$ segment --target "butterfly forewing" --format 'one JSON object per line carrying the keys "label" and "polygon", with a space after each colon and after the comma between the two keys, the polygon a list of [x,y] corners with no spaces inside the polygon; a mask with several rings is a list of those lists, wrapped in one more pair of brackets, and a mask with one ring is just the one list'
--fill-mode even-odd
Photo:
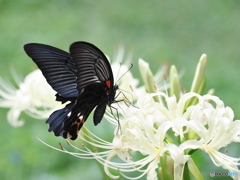
{"label": "butterfly forewing", "polygon": [[80,93],[82,89],[83,88],[87,86],[87,85],[95,83],[99,83],[106,84],[106,81],[110,81],[110,86],[112,86],[114,82],[113,81],[113,76],[112,72],[111,67],[106,57],[103,53],[101,53],[103,52],[93,45],[85,42],[75,42],[77,43],[73,43],[70,47],[70,52],[77,69],[77,86]]}
{"label": "butterfly forewing", "polygon": [[79,94],[76,88],[76,69],[74,63],[70,54],[66,52],[51,46],[40,44],[35,43],[25,44],[24,49],[28,55],[28,56],[32,58],[42,72],[47,81],[56,92],[61,96],[65,97],[66,98],[71,97],[75,97]]}

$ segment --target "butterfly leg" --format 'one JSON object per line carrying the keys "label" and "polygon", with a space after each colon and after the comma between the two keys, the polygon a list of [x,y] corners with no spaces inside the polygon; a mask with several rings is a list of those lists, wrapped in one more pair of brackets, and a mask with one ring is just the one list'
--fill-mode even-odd
{"label": "butterfly leg", "polygon": [[[118,123],[118,129],[116,133],[117,135],[118,133],[119,129],[121,133],[121,125],[119,119],[119,114],[118,109],[112,106],[109,106],[110,108],[111,113],[115,120],[116,119]],[[117,117],[115,116],[112,109],[114,109],[116,111]]]}

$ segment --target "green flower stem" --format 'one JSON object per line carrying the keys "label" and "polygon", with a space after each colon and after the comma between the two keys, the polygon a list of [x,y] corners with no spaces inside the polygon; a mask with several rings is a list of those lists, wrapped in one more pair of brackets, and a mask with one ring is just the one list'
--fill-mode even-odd
{"label": "green flower stem", "polygon": [[186,180],[190,180],[191,178],[190,179],[190,174],[189,170],[188,163],[185,163],[183,175],[183,179]]}
{"label": "green flower stem", "polygon": [[166,180],[164,179],[172,180],[174,179],[173,175],[173,171],[172,173],[171,168],[173,168],[173,164],[170,162],[168,161],[172,159],[166,154],[160,158],[161,166],[161,170],[159,171],[160,175],[158,176],[162,177],[162,179]]}
{"label": "green flower stem", "polygon": [[197,179],[195,180],[204,180],[203,176],[202,175],[194,162],[192,158],[191,157],[188,161],[188,167],[193,176]]}
{"label": "green flower stem", "polygon": [[189,172],[190,174],[188,167],[188,163],[185,163],[184,168],[183,175],[183,179],[186,180],[191,180],[190,176]]}

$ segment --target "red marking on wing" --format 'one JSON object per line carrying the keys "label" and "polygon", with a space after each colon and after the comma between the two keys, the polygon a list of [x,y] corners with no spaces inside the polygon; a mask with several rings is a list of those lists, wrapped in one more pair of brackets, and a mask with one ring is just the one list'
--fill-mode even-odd
{"label": "red marking on wing", "polygon": [[111,86],[111,81],[109,80],[105,82],[109,89]]}

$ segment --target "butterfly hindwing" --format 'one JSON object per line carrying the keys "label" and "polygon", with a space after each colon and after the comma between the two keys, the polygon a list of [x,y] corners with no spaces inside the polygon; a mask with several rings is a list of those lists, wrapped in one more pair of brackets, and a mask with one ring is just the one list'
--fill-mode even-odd
{"label": "butterfly hindwing", "polygon": [[73,102],[70,103],[63,108],[59,110],[54,111],[50,116],[46,122],[48,125],[49,123],[49,130],[48,130],[49,132],[53,131],[55,135],[55,136],[59,136],[63,133],[62,132],[64,126],[64,122],[67,118],[69,113],[71,112],[72,108],[75,103]]}
{"label": "butterfly hindwing", "polygon": [[32,58],[42,72],[47,81],[51,86],[58,94],[60,101],[62,97],[66,98],[77,97],[78,93],[76,86],[76,69],[74,63],[70,54],[57,48],[48,45],[33,43],[32,43],[24,45],[24,49],[28,55],[28,56]]}
{"label": "butterfly hindwing", "polygon": [[[65,138],[70,137],[73,141],[77,136],[78,132],[87,119],[92,110],[105,99],[105,92],[104,87],[102,84],[98,83],[94,83],[89,85],[85,87],[83,91],[78,97],[75,104],[72,109],[71,112],[70,116],[65,120],[63,130],[63,137]],[[100,122],[102,118],[98,121]]]}

